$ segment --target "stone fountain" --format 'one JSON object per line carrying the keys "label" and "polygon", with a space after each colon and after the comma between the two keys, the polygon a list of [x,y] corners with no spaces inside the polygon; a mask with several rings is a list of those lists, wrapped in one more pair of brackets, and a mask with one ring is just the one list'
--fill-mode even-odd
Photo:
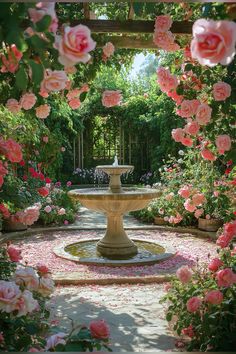
{"label": "stone fountain", "polygon": [[97,251],[103,256],[117,259],[137,254],[137,247],[133,241],[128,236],[124,229],[123,222],[123,216],[125,212],[139,210],[147,206],[151,199],[156,198],[160,195],[160,192],[154,189],[142,188],[122,188],[120,178],[122,174],[127,173],[135,168],[130,165],[118,165],[117,157],[116,156],[113,165],[96,166],[96,171],[102,171],[108,174],[110,178],[108,189],[99,188],[95,189],[83,189],[73,190],[69,192],[69,196],[73,199],[79,201],[83,206],[96,211],[105,213],[107,217],[107,227],[105,235],[97,244]]}

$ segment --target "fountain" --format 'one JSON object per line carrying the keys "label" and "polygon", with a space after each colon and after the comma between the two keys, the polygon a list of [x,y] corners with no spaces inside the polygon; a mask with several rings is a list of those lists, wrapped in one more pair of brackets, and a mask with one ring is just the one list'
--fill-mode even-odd
{"label": "fountain", "polygon": [[[147,206],[151,199],[156,198],[160,195],[160,191],[149,188],[122,188],[120,178],[122,174],[127,173],[135,168],[130,165],[119,165],[116,156],[113,165],[96,166],[96,170],[106,172],[109,176],[109,188],[91,188],[71,190],[68,194],[73,199],[80,202],[83,206],[96,211],[103,212],[107,217],[107,227],[106,232],[103,238],[96,242],[96,248],[97,258],[102,257],[105,261],[100,260],[96,261],[96,256],[92,259],[93,263],[99,264],[107,264],[106,259],[117,260],[128,260],[126,264],[132,264],[132,259],[136,259],[135,264],[140,263],[142,264],[145,259],[150,258],[149,261],[153,262],[170,257],[172,253],[165,253],[165,248],[153,242],[140,240],[131,240],[128,236],[124,229],[123,222],[123,217],[124,213],[142,209]],[[84,245],[88,242],[88,250],[91,250],[91,241],[85,240],[65,247],[61,246],[59,250],[57,249],[55,253],[65,258],[79,261],[84,257],[85,263],[88,263],[84,256]],[[82,245],[82,257],[76,257],[80,245]],[[141,244],[143,245],[144,254],[140,254],[139,249]],[[111,265],[121,264],[114,261]],[[71,255],[68,257],[68,252]]]}

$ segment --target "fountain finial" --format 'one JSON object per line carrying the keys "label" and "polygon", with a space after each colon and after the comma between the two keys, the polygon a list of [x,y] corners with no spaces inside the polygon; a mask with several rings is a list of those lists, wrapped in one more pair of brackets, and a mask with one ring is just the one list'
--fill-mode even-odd
{"label": "fountain finial", "polygon": [[116,166],[120,165],[118,164],[118,160],[117,155],[115,155],[113,164],[111,165]]}

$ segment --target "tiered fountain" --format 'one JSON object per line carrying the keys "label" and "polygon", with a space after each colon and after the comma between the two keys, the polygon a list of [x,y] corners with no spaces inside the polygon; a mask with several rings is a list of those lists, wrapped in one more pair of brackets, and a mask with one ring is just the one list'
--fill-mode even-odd
{"label": "tiered fountain", "polygon": [[[133,170],[133,166],[127,165],[118,165],[117,157],[115,157],[115,162],[111,165],[97,166],[96,171],[102,171],[108,174],[110,178],[109,184],[109,188],[76,189],[69,192],[69,196],[73,199],[80,202],[83,206],[96,211],[105,213],[107,217],[107,227],[105,236],[96,243],[97,263],[93,256],[91,263],[108,264],[114,265],[119,264],[132,264],[132,259],[134,264],[141,263],[145,263],[157,261],[170,257],[172,253],[166,253],[165,249],[154,242],[139,240],[138,245],[142,244],[144,250],[144,254],[137,248],[137,242],[132,241],[128,236],[124,229],[123,222],[123,217],[124,213],[142,209],[147,206],[151,199],[156,198],[161,194],[159,190],[148,188],[122,188],[120,178],[121,175]],[[90,263],[84,256],[84,248],[85,244],[84,241],[65,247],[62,252],[55,252],[60,256],[85,263]],[[74,250],[76,245],[78,249],[83,242],[83,258],[74,256],[77,252],[70,252],[70,250]],[[89,247],[91,247],[91,241],[88,241]],[[73,254],[67,257],[68,253]]]}

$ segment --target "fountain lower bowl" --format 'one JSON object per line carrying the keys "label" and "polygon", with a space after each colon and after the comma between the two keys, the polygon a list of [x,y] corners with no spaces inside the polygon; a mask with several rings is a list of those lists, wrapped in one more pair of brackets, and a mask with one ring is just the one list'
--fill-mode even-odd
{"label": "fountain lower bowl", "polygon": [[165,247],[160,245],[154,241],[149,241],[137,238],[132,240],[138,248],[138,254],[131,256],[119,256],[119,258],[111,256],[109,257],[101,255],[96,249],[99,239],[86,240],[82,240],[76,243],[71,244],[67,245],[63,244],[55,248],[54,252],[57,256],[73,261],[83,264],[90,264],[112,266],[125,266],[142,265],[146,265],[155,263],[166,260],[171,257],[175,254],[175,250],[171,246]]}

